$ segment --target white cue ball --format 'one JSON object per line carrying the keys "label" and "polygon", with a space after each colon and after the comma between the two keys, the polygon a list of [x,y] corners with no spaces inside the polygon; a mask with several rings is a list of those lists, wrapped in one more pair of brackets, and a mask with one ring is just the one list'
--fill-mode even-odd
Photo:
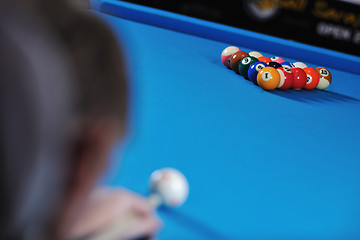
{"label": "white cue ball", "polygon": [[165,168],[154,171],[151,175],[150,178],[150,188],[151,194],[157,194],[161,199],[163,204],[172,207],[176,207],[182,205],[186,200],[188,196],[189,192],[189,185],[187,180],[185,176],[179,171],[175,169],[171,168]]}
{"label": "white cue ball", "polygon": [[250,56],[257,58],[264,56],[260,53],[255,51],[253,51],[249,53],[249,57]]}
{"label": "white cue ball", "polygon": [[302,62],[295,62],[293,63],[294,67],[297,67],[302,69],[307,67],[307,65]]}

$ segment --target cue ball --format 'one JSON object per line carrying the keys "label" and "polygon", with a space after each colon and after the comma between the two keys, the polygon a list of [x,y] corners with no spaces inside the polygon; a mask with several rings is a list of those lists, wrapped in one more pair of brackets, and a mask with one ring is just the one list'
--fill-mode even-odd
{"label": "cue ball", "polygon": [[303,88],[306,84],[307,80],[307,76],[304,70],[296,67],[291,69],[292,72],[294,77],[292,86],[290,87],[295,90],[299,90]]}
{"label": "cue ball", "polygon": [[276,68],[270,67],[265,67],[258,72],[257,78],[257,82],[260,87],[265,90],[271,90],[275,89],[279,86],[280,82],[280,75]]}
{"label": "cue ball", "polygon": [[269,57],[263,56],[261,57],[259,57],[258,60],[262,62],[268,63],[272,61]]}
{"label": "cue ball", "polygon": [[284,59],[280,57],[275,56],[270,58],[272,62],[276,62],[280,64],[286,61]]}
{"label": "cue ball", "polygon": [[276,62],[270,62],[269,61],[268,66],[276,68],[282,67],[282,65],[280,63]]}
{"label": "cue ball", "polygon": [[162,201],[162,203],[168,206],[175,207],[182,205],[186,200],[188,196],[189,192],[189,185],[187,180],[185,176],[179,171],[175,169],[171,168],[165,168],[154,171],[151,175],[150,178],[150,188],[151,194],[158,194]]}
{"label": "cue ball", "polygon": [[257,75],[259,71],[263,68],[267,67],[267,64],[263,62],[256,62],[252,64],[251,64],[248,70],[248,76],[249,80],[255,84],[255,85],[259,85],[257,83]]}
{"label": "cue ball", "polygon": [[307,76],[307,82],[305,86],[304,85],[304,89],[310,90],[315,88],[317,87],[319,83],[320,77],[319,73],[313,68],[309,67],[307,67],[303,69],[305,72]]}
{"label": "cue ball", "polygon": [[254,57],[250,56],[242,59],[239,64],[239,74],[245,78],[245,79],[249,79],[248,74],[248,70],[252,63],[258,62],[258,59]]}
{"label": "cue ball", "polygon": [[297,62],[293,63],[294,68],[302,68],[302,69],[307,67],[307,65],[302,62]]}
{"label": "cue ball", "polygon": [[239,51],[235,53],[230,57],[230,66],[232,70],[238,74],[239,74],[239,64],[242,59],[246,57],[249,57],[249,54],[243,51]]}
{"label": "cue ball", "polygon": [[277,69],[280,74],[280,85],[279,83],[278,87],[280,90],[284,90],[289,89],[292,85],[294,77],[292,71],[291,72],[290,68],[282,67],[278,68]]}
{"label": "cue ball", "polygon": [[319,67],[315,69],[319,74],[320,78],[319,80],[319,84],[317,85],[316,89],[321,90],[323,90],[330,86],[330,85],[332,81],[332,76],[330,72],[330,71],[325,68],[321,67]]}
{"label": "cue ball", "polygon": [[260,53],[255,51],[251,51],[253,52],[249,52],[249,56],[251,56],[257,58],[264,56]]}
{"label": "cue ball", "polygon": [[230,64],[229,60],[232,54],[236,53],[236,52],[241,50],[237,47],[233,46],[228,46],[230,47],[227,47],[222,51],[221,56],[221,60],[225,67],[230,68]]}

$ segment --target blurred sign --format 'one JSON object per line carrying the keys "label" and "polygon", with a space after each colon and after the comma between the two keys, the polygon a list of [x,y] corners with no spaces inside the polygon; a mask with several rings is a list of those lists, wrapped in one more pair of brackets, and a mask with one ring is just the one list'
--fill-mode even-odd
{"label": "blurred sign", "polygon": [[240,28],[258,32],[287,39],[305,43],[354,55],[360,56],[360,1],[353,1],[359,3],[357,4],[347,1],[337,1],[317,0],[313,1],[303,0],[251,0],[235,1],[229,0],[215,1],[193,0],[175,0],[171,1],[159,0],[127,0],[131,2],[157,8],[202,19]]}

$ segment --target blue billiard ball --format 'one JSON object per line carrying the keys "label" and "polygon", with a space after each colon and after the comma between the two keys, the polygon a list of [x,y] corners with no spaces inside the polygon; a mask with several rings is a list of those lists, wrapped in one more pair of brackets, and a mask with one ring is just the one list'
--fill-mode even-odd
{"label": "blue billiard ball", "polygon": [[249,80],[253,82],[254,84],[258,85],[257,82],[257,75],[259,71],[263,68],[267,67],[267,64],[264,62],[258,61],[260,62],[256,62],[251,65],[248,70],[248,74]]}
{"label": "blue billiard ball", "polygon": [[284,66],[288,66],[290,68],[294,68],[294,65],[292,63],[288,62],[284,62],[280,64],[283,66],[284,68]]}

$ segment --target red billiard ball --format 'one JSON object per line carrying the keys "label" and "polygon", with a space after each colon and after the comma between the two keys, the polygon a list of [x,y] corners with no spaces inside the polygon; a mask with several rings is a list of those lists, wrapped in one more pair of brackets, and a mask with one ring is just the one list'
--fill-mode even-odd
{"label": "red billiard ball", "polygon": [[281,67],[277,69],[280,75],[280,83],[277,88],[281,90],[285,90],[290,88],[292,86],[294,77],[292,71],[288,68]]}
{"label": "red billiard ball", "polygon": [[277,88],[280,82],[280,75],[276,68],[270,67],[264,67],[266,68],[262,68],[258,73],[257,78],[257,82],[260,87],[265,90],[269,91]]}
{"label": "red billiard ball", "polygon": [[275,56],[270,58],[272,62],[276,62],[280,64],[286,61],[284,59],[280,57]]}
{"label": "red billiard ball", "polygon": [[296,67],[291,69],[292,72],[294,77],[292,86],[291,87],[292,89],[297,90],[304,88],[304,87],[306,84],[307,80],[307,76],[304,70]]}
{"label": "red billiard ball", "polygon": [[267,63],[267,64],[272,61],[269,57],[263,56],[258,58],[259,61]]}
{"label": "red billiard ball", "polygon": [[239,64],[242,59],[246,57],[249,57],[249,54],[243,51],[239,51],[235,53],[230,57],[230,67],[232,70],[238,74],[239,74]]}
{"label": "red billiard ball", "polygon": [[230,59],[231,55],[241,50],[237,47],[233,46],[230,46],[226,48],[222,51],[221,56],[221,60],[225,67],[230,68]]}
{"label": "red billiard ball", "polygon": [[305,87],[304,85],[304,89],[310,90],[315,88],[317,87],[319,83],[320,77],[319,73],[313,68],[309,67],[307,67],[303,69],[305,72],[307,76],[307,81]]}
{"label": "red billiard ball", "polygon": [[329,70],[326,69],[322,67],[319,67],[315,69],[319,74],[320,76],[318,87],[317,85],[316,89],[321,90],[323,90],[330,86],[330,85],[332,81],[332,76]]}

